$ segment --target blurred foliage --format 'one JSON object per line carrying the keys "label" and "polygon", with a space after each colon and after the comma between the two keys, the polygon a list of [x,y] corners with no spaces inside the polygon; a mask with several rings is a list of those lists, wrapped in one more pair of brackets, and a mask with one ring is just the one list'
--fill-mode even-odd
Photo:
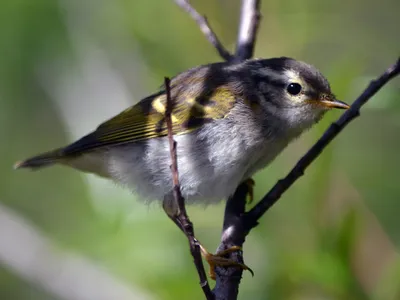
{"label": "blurred foliage", "polygon": [[[0,5],[0,169],[0,202],[30,221],[58,246],[88,257],[119,278],[148,292],[158,299],[201,299],[201,292],[185,239],[156,204],[148,207],[111,183],[66,168],[56,167],[36,173],[13,172],[11,167],[16,160],[72,141],[115,113],[153,91],[162,83],[163,76],[171,76],[190,67],[220,60],[212,46],[207,42],[191,18],[170,1],[120,0],[111,1],[99,0],[4,0]],[[269,212],[245,243],[245,259],[255,272],[254,279],[245,272],[240,291],[240,299],[361,299],[400,300],[400,262],[398,250],[400,245],[400,186],[399,181],[400,121],[399,80],[384,88],[362,111],[362,117],[350,125]],[[316,65],[329,79],[338,98],[351,102],[373,77],[381,73],[399,55],[400,43],[398,36],[400,2],[396,0],[371,1],[264,0],[262,4],[263,17],[256,47],[256,57],[291,56]],[[256,176],[256,198],[261,197],[297,160],[339,114],[333,111],[324,121],[292,145],[269,167]],[[238,0],[194,1],[191,2],[208,19],[227,48],[234,49],[240,4]],[[0,299],[59,299],[0,264]],[[218,245],[223,213],[223,203],[210,207],[190,207],[189,211],[199,237],[211,249]]]}

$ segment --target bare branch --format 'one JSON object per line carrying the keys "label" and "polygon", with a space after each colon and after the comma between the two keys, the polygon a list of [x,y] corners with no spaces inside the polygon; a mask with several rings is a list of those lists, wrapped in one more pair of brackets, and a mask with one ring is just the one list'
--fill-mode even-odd
{"label": "bare branch", "polygon": [[173,180],[173,188],[174,196],[178,209],[178,213],[176,223],[185,234],[188,239],[190,246],[190,248],[199,277],[200,281],[200,285],[202,288],[207,300],[213,300],[214,296],[208,283],[206,273],[203,264],[199,245],[194,235],[194,228],[187,214],[185,204],[185,200],[182,195],[180,187],[177,160],[176,142],[173,138],[173,134],[171,114],[173,106],[170,89],[170,79],[165,76],[164,81],[165,89],[167,98],[166,103],[165,119],[167,126],[171,160],[171,169]]}
{"label": "bare branch", "polygon": [[260,0],[242,0],[241,15],[235,55],[234,59],[238,61],[242,61],[250,58],[253,56],[256,37],[261,17],[260,8]]}
{"label": "bare branch", "polygon": [[229,61],[233,59],[233,57],[230,53],[222,44],[210,26],[205,16],[199,14],[190,4],[187,0],[175,0],[175,3],[187,12],[196,22],[203,33],[211,44],[215,47],[219,54],[224,60]]}

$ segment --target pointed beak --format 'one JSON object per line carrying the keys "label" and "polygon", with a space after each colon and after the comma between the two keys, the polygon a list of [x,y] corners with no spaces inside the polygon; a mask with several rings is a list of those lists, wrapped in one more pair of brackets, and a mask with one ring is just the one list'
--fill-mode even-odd
{"label": "pointed beak", "polygon": [[334,98],[334,96],[325,96],[318,102],[322,105],[329,108],[347,109],[351,107],[350,106],[344,102],[341,101]]}

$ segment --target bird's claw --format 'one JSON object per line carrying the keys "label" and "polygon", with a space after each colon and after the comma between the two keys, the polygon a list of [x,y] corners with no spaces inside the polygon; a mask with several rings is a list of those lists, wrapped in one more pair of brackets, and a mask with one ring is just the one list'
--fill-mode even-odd
{"label": "bird's claw", "polygon": [[216,276],[215,267],[219,266],[220,267],[235,267],[240,268],[244,270],[248,270],[254,277],[254,273],[251,268],[250,268],[246,265],[224,257],[226,255],[233,252],[242,250],[242,248],[238,246],[234,246],[228,249],[219,252],[215,254],[213,254],[209,252],[200,244],[199,244],[201,251],[202,255],[210,266],[209,274],[211,279],[216,280]]}

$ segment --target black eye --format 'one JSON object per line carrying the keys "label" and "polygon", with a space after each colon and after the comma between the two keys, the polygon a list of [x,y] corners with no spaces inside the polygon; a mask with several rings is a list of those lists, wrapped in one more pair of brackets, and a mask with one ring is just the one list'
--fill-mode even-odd
{"label": "black eye", "polygon": [[297,83],[290,83],[287,87],[287,92],[292,95],[297,95],[301,92],[302,88],[303,87],[299,84]]}

